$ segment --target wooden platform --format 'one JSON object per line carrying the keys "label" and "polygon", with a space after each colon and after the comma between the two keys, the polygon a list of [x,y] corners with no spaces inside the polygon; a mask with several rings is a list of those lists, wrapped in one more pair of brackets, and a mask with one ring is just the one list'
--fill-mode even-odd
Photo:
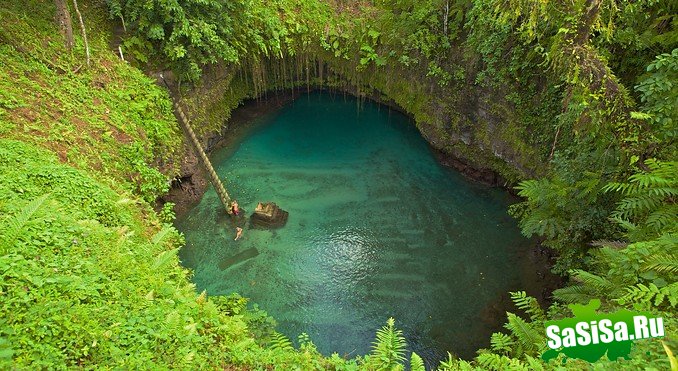
{"label": "wooden platform", "polygon": [[278,228],[282,227],[286,224],[288,217],[288,212],[281,209],[273,202],[267,202],[265,203],[259,203],[256,208],[250,219],[251,227],[256,228]]}

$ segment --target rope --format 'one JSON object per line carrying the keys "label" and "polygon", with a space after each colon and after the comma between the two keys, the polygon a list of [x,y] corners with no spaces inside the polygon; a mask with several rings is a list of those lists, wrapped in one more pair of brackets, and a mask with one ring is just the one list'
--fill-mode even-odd
{"label": "rope", "polygon": [[[231,215],[230,197],[214,169],[211,163],[197,137],[191,127],[187,118],[178,102],[174,101],[174,107],[179,119],[179,122],[185,133],[187,133],[190,140],[201,161],[209,174],[210,180],[215,189],[217,194],[227,213]],[[169,86],[165,80],[162,74],[159,75],[169,90]]]}

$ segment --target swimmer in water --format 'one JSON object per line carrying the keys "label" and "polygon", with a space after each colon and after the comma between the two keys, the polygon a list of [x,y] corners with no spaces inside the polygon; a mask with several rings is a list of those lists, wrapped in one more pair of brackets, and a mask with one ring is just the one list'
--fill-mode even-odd
{"label": "swimmer in water", "polygon": [[233,215],[238,216],[239,216],[240,211],[238,202],[235,200],[233,200],[231,204],[231,211]]}
{"label": "swimmer in water", "polygon": [[243,229],[239,227],[236,227],[236,236],[234,240],[235,241],[236,241],[242,237]]}

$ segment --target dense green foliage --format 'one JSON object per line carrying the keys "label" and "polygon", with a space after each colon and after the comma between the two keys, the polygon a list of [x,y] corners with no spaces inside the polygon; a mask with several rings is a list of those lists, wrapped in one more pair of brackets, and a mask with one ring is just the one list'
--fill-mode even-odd
{"label": "dense green foliage", "polygon": [[[275,322],[262,311],[246,309],[247,300],[239,297],[209,298],[195,291],[187,271],[179,266],[176,253],[184,240],[171,225],[172,213],[165,208],[158,218],[149,203],[168,189],[168,177],[173,176],[173,155],[182,143],[167,94],[141,73],[109,53],[105,31],[89,32],[94,64],[91,69],[80,69],[78,50],[71,55],[64,50],[52,22],[53,9],[37,2],[0,7],[2,44],[0,62],[0,174],[0,296],[0,368],[63,368],[107,366],[124,368],[219,367],[228,364],[262,367],[273,364],[330,364],[309,346],[300,352],[263,347],[271,338]],[[86,19],[107,27],[99,11],[84,7]],[[149,164],[163,162],[163,174]]]}
{"label": "dense green foliage", "polygon": [[230,18],[230,14],[242,14],[244,8],[241,3],[222,1],[188,1],[180,3],[176,1],[162,1],[146,3],[135,1],[123,1],[113,0],[108,2],[113,17],[118,17],[122,22],[135,26],[138,35],[126,40],[127,45],[134,45],[135,57],[143,62],[148,62],[150,57],[162,57],[163,62],[171,62],[179,72],[191,78],[200,74],[201,65],[219,61],[236,63],[241,46],[234,36],[243,36],[242,20]]}
{"label": "dense green foliage", "polygon": [[[593,368],[668,368],[675,346],[678,293],[678,227],[676,143],[678,115],[678,4],[665,0],[622,2],[594,0],[562,2],[411,0],[358,1],[282,0],[164,0],[143,2],[119,0],[81,3],[93,54],[92,68],[82,68],[83,46],[78,36],[73,52],[64,50],[53,20],[53,3],[33,0],[25,4],[0,4],[0,251],[0,296],[0,364],[21,367],[94,367],[102,364],[126,368],[204,367],[398,369],[406,362],[404,339],[391,319],[377,334],[373,353],[355,360],[321,356],[307,336],[300,336],[296,350],[291,341],[273,330],[274,321],[263,312],[246,308],[247,300],[239,297],[212,298],[196,293],[175,255],[183,240],[171,225],[172,213],[168,206],[158,214],[151,207],[175,173],[182,143],[167,94],[141,73],[109,52],[109,27],[123,27],[123,49],[136,67],[173,70],[188,97],[185,101],[202,134],[216,131],[239,101],[275,89],[328,86],[394,102],[412,115],[425,136],[440,149],[496,170],[509,181],[523,180],[517,187],[524,201],[513,208],[525,234],[538,236],[560,256],[554,269],[572,281],[553,293],[555,302],[546,310],[524,292],[511,293],[520,315],[509,313],[503,333],[496,333],[474,360],[461,361],[451,355],[439,369],[545,369],[555,367],[538,359],[545,347],[544,320],[570,316],[564,305],[601,298],[604,310],[643,309],[664,317],[667,341],[638,341],[631,361],[598,361]],[[420,357],[413,353],[409,361],[412,370],[424,369]],[[563,367],[581,369],[589,365],[569,360]]]}

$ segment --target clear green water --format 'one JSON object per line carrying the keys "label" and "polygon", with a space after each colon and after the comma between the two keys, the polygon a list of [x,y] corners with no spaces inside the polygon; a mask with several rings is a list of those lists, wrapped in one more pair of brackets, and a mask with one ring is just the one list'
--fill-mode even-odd
{"label": "clear green water", "polygon": [[431,364],[446,356],[447,350],[464,357],[472,357],[477,347],[488,346],[489,334],[504,322],[500,298],[507,298],[507,291],[524,287],[521,272],[527,268],[523,254],[529,246],[506,211],[511,199],[505,192],[471,183],[455,172],[439,165],[413,124],[405,116],[368,102],[358,109],[355,99],[318,93],[302,97],[268,118],[238,143],[213,155],[214,164],[232,196],[250,213],[258,201],[273,201],[289,212],[288,225],[276,231],[245,229],[243,239],[234,243],[234,224],[225,216],[213,188],[177,225],[186,235],[187,244],[180,254],[183,264],[195,271],[194,283],[212,295],[238,293],[249,298],[279,321],[278,330],[293,339],[305,331],[322,352],[353,356],[368,353],[376,331],[391,315],[404,332],[410,347]]}

